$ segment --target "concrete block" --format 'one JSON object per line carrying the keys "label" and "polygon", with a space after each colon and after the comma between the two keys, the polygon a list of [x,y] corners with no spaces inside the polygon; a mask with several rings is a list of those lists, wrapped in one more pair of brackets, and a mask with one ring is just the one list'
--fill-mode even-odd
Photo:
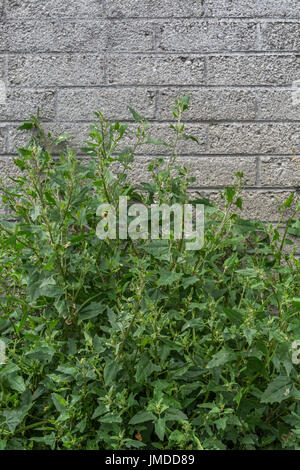
{"label": "concrete block", "polygon": [[123,55],[111,54],[108,60],[108,80],[110,84],[135,85],[159,85],[178,84],[195,85],[204,83],[204,59],[200,57],[185,55],[180,56],[172,55],[165,55],[161,56],[155,55]]}
{"label": "concrete block", "polygon": [[256,0],[256,6],[258,15],[273,18],[277,17],[281,18],[300,18],[300,5],[298,0]]}
{"label": "concrete block", "polygon": [[291,154],[300,151],[300,125],[294,124],[264,124],[222,124],[210,125],[208,129],[209,153],[216,154],[246,154],[250,155],[261,154]]}
{"label": "concrete block", "polygon": [[300,8],[298,0],[250,0],[252,1],[244,0],[205,0],[205,15],[216,17],[224,17],[259,18],[263,17],[270,18],[300,18]]}
{"label": "concrete block", "polygon": [[86,120],[89,122],[93,120],[93,111],[103,111],[107,119],[125,120],[130,119],[131,115],[127,106],[133,107],[139,114],[143,115],[148,119],[153,119],[155,111],[155,91],[148,89],[122,88],[118,89],[112,88],[92,89],[61,89],[58,93],[58,119],[68,121],[79,121]]}
{"label": "concrete block", "polygon": [[107,52],[120,51],[137,51],[142,52],[151,51],[154,47],[155,27],[155,23],[147,20],[143,21],[110,21],[106,26],[107,37],[106,48]]}
{"label": "concrete block", "polygon": [[12,19],[17,19],[22,18],[26,19],[37,18],[89,18],[102,17],[104,16],[103,5],[103,0],[74,0],[67,2],[59,0],[8,0],[6,9],[7,13],[7,18]]}
{"label": "concrete block", "polygon": [[[143,144],[137,148],[136,154],[151,155],[167,155],[171,153],[171,151],[175,136],[174,131],[170,127],[170,123],[151,123],[150,129],[148,129],[147,134],[150,137],[155,138],[168,143],[171,147],[167,147],[163,145],[159,145]],[[184,132],[189,135],[193,135],[198,141],[198,143],[192,140],[180,139],[177,144],[177,151],[179,155],[186,155],[190,154],[195,155],[199,155],[207,153],[206,144],[207,126],[199,124],[186,124],[185,127]],[[131,132],[127,132],[122,145],[125,147],[134,145],[136,141],[134,134],[135,125],[130,126]]]}
{"label": "concrete block", "polygon": [[40,90],[20,89],[10,88],[6,90],[6,100],[2,105],[0,101],[0,121],[23,121],[29,118],[31,115],[36,113],[38,108],[40,109],[40,115],[42,119],[50,120],[55,118],[55,92],[52,90]]}
{"label": "concrete block", "polygon": [[[228,185],[232,185],[235,180],[235,175],[237,168],[244,173],[245,178],[248,180],[247,185],[255,185],[256,163],[255,158],[248,157],[244,158],[228,157],[203,157],[199,158],[191,157],[179,157],[176,161],[176,165],[182,166],[186,166],[189,170],[191,176],[195,177],[195,182],[191,183],[190,188]],[[138,183],[151,180],[151,174],[148,170],[148,166],[153,159],[149,157],[136,157],[128,176],[132,182]],[[168,158],[165,158],[166,164],[168,163]]]}
{"label": "concrete block", "polygon": [[106,0],[106,8],[108,16],[114,18],[135,18],[139,17],[156,18],[188,17],[202,17],[205,10],[203,1],[193,0],[186,1],[176,0],[165,0],[162,2],[150,0],[145,0],[142,2],[138,0],[129,0],[125,2],[121,0]]}
{"label": "concrete block", "polygon": [[260,179],[261,185],[266,186],[292,186],[300,186],[300,156],[295,155],[291,157],[267,156],[261,157],[261,172]]}
{"label": "concrete block", "polygon": [[[80,148],[84,146],[84,142],[89,138],[90,127],[90,123],[70,123],[42,122],[42,125],[46,133],[51,132],[53,139],[61,134],[72,134],[68,142],[70,147],[75,149],[78,154],[82,154]],[[31,132],[17,130],[18,125],[12,125],[8,127],[8,134],[7,153],[12,154],[17,154],[17,148],[27,145],[31,135]],[[57,153],[65,147],[61,144],[58,148],[54,148],[54,153]]]}
{"label": "concrete block", "polygon": [[16,20],[0,23],[0,52],[27,52],[31,53],[38,52],[78,52],[82,51],[87,52],[98,52],[103,50],[107,47],[108,22],[97,20],[86,22],[73,21],[63,22],[56,20],[47,21],[45,20],[25,20],[21,22]]}
{"label": "concrete block", "polygon": [[50,86],[92,86],[104,84],[104,56],[101,54],[83,54],[67,53],[69,54],[17,55],[8,56],[8,75],[9,83],[14,86],[45,87]]}
{"label": "concrete block", "polygon": [[256,113],[256,104],[255,91],[250,90],[205,88],[197,89],[183,89],[169,88],[160,90],[159,110],[158,114],[160,119],[168,119],[172,116],[171,109],[174,105],[174,99],[184,95],[190,92],[190,108],[184,114],[184,119],[189,120],[205,121],[214,120],[248,120],[255,119]]}
{"label": "concrete block", "polygon": [[[241,211],[234,207],[234,211],[244,218],[250,220],[259,220],[267,222],[277,222],[280,218],[279,208],[290,195],[292,192],[279,190],[266,190],[262,191],[245,189],[242,192],[241,196],[243,200],[243,208]],[[221,209],[224,205],[224,203],[220,196],[220,190],[203,189],[205,190],[191,190],[191,197],[196,198],[203,197],[207,198],[212,202],[216,202]],[[292,210],[287,213],[286,220],[288,217]]]}
{"label": "concrete block", "polygon": [[293,81],[300,79],[300,55],[254,55],[250,54],[245,56],[234,56],[230,55],[214,56],[207,57],[207,82],[211,85],[225,85],[229,86],[236,85],[240,86],[255,85],[291,85]]}
{"label": "concrete block", "polygon": [[257,118],[264,120],[291,120],[300,121],[300,99],[298,104],[293,103],[293,99],[292,90],[272,89],[260,89],[257,93],[258,107],[258,111]]}
{"label": "concrete block", "polygon": [[295,22],[291,23],[285,22],[269,22],[261,26],[261,33],[262,41],[261,50],[266,51],[273,51],[280,52],[278,51],[298,52],[300,47],[300,22]]}
{"label": "concrete block", "polygon": [[179,21],[174,20],[159,24],[159,37],[158,46],[159,50],[169,52],[202,52],[241,51],[254,50],[256,38],[256,25],[254,22],[203,20],[183,20]]}

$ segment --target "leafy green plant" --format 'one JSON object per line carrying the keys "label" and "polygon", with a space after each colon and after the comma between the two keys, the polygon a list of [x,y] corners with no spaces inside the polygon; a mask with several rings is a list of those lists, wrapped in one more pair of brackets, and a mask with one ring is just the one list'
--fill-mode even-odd
{"label": "leafy green plant", "polygon": [[[0,220],[0,338],[6,345],[7,361],[0,366],[0,449],[300,449],[299,366],[292,359],[292,342],[300,338],[299,260],[284,250],[300,208],[292,195],[283,205],[278,226],[241,219],[243,175],[238,173],[235,185],[222,191],[223,207],[219,208],[205,199],[192,200],[189,191],[192,181],[187,168],[177,166],[177,143],[183,139],[196,139],[184,133],[183,113],[189,106],[189,95],[175,101],[171,142],[164,142],[149,136],[150,123],[131,108],[136,127],[134,132],[126,124],[106,122],[102,113],[97,112],[83,151],[88,158],[81,160],[67,144],[70,136],[63,134],[55,138],[44,130],[37,114],[20,127],[32,133],[28,145],[19,149],[15,162],[21,173],[9,186],[2,184],[3,201],[8,211]],[[99,239],[96,234],[97,223],[106,215],[96,216],[98,205],[108,203],[114,205],[117,215],[119,196],[126,196],[129,204],[138,201],[148,206],[155,203],[205,204],[205,240],[202,250],[190,251],[185,249],[185,240],[176,240],[173,235],[167,240]],[[156,159],[148,166],[153,180],[136,185],[127,177],[137,149],[144,144],[159,145],[169,148],[169,160]],[[130,147],[122,144],[128,132],[135,133],[135,143]],[[289,218],[284,234],[280,237],[280,228],[288,212]]]}

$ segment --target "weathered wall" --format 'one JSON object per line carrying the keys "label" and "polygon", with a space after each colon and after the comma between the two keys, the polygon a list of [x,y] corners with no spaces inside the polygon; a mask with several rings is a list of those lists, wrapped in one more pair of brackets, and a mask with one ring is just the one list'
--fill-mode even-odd
{"label": "weathered wall", "polygon": [[[131,119],[126,106],[131,105],[161,128],[161,135],[166,135],[171,116],[169,110],[174,97],[190,92],[192,106],[186,117],[188,130],[198,138],[200,145],[190,142],[182,146],[182,158],[191,164],[196,177],[195,190],[215,196],[219,187],[232,183],[236,171],[243,171],[248,180],[245,196],[245,215],[251,217],[258,216],[264,220],[277,220],[276,199],[281,200],[300,185],[300,161],[295,157],[300,151],[300,103],[292,102],[292,83],[300,77],[300,0],[71,0],[0,0],[0,174],[11,173],[11,158],[15,151],[15,145],[23,143],[23,136],[16,133],[16,127],[38,107],[49,130],[75,132],[74,143],[78,147],[85,138],[94,110],[104,110],[108,118]],[[145,156],[159,152],[159,148],[145,149],[140,156],[136,171],[138,176],[145,175]]]}

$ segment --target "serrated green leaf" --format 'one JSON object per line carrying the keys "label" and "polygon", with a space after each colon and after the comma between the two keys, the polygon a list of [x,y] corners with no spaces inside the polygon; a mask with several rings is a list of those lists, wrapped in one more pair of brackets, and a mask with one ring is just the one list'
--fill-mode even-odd
{"label": "serrated green leaf", "polygon": [[154,414],[148,411],[139,411],[128,423],[132,425],[144,423],[150,421],[156,421],[156,418]]}
{"label": "serrated green leaf", "polygon": [[188,420],[188,419],[187,415],[180,410],[175,408],[168,408],[167,412],[166,410],[165,419],[167,421],[179,421]]}
{"label": "serrated green leaf", "polygon": [[91,319],[96,317],[102,314],[104,311],[106,307],[105,306],[102,302],[92,302],[80,312],[78,316],[79,319],[78,322],[79,325],[82,321]]}
{"label": "serrated green leaf", "polygon": [[26,390],[26,386],[23,378],[22,377],[22,376],[15,374],[10,374],[9,376],[8,374],[7,380],[11,388],[16,391],[20,393],[22,393]]}
{"label": "serrated green leaf", "polygon": [[212,359],[208,362],[207,367],[208,368],[213,368],[220,367],[220,366],[232,361],[236,359],[237,356],[234,352],[225,350],[223,349],[214,355]]}
{"label": "serrated green leaf", "polygon": [[121,366],[116,362],[114,361],[116,360],[110,359],[112,360],[108,360],[105,366],[104,371],[104,380],[106,385],[110,385],[116,378]]}
{"label": "serrated green leaf", "polygon": [[190,277],[185,277],[182,281],[182,285],[184,289],[186,289],[190,286],[193,285],[199,281],[199,277],[197,276],[192,276]]}
{"label": "serrated green leaf", "polygon": [[162,441],[164,440],[165,431],[165,427],[166,423],[164,418],[158,418],[155,424],[155,432],[159,439]]}
{"label": "serrated green leaf", "polygon": [[277,402],[279,403],[286,399],[290,398],[291,394],[291,389],[292,385],[289,377],[285,376],[279,376],[269,384],[269,385],[262,395],[261,399],[261,403],[273,403]]}
{"label": "serrated green leaf", "polygon": [[122,423],[122,418],[119,416],[112,413],[109,413],[101,417],[101,423]]}
{"label": "serrated green leaf", "polygon": [[179,273],[168,271],[164,271],[160,273],[160,277],[157,282],[157,285],[160,287],[165,286],[169,286],[180,280],[183,276],[183,273]]}

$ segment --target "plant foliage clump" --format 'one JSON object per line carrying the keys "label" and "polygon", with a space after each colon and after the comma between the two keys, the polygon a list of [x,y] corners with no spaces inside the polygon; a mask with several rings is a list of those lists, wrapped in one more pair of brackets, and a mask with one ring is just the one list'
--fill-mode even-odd
{"label": "plant foliage clump", "polygon": [[[38,115],[20,126],[32,133],[28,145],[19,149],[15,162],[20,172],[10,185],[1,185],[4,203],[10,212],[0,218],[0,338],[6,347],[6,359],[0,366],[0,449],[300,449],[300,366],[293,358],[293,342],[300,338],[299,260],[284,250],[289,242],[288,233],[297,234],[299,206],[292,195],[280,209],[280,221],[277,226],[241,219],[243,175],[237,173],[237,183],[221,192],[222,209],[206,200],[191,200],[189,189],[192,180],[186,168],[177,166],[177,143],[184,139],[197,139],[185,134],[181,116],[189,105],[189,96],[175,100],[171,142],[163,142],[149,135],[149,122],[133,110],[135,142],[131,147],[122,144],[129,130],[126,124],[106,122],[102,114],[98,111],[84,150],[87,160],[79,159],[66,143],[70,136],[63,134],[56,138],[43,130]],[[128,204],[138,201],[148,206],[154,203],[205,204],[205,236],[203,248],[195,251],[185,250],[185,240],[167,239],[112,239],[100,240],[96,234],[97,223],[106,215],[97,216],[98,205],[108,203],[114,205],[117,215],[119,196],[127,196]],[[152,179],[140,184],[132,182],[128,176],[137,148],[146,144],[166,146],[170,152],[169,160],[156,159],[148,166]],[[289,218],[282,235],[280,228],[287,213]],[[64,146],[57,158],[56,146]]]}

